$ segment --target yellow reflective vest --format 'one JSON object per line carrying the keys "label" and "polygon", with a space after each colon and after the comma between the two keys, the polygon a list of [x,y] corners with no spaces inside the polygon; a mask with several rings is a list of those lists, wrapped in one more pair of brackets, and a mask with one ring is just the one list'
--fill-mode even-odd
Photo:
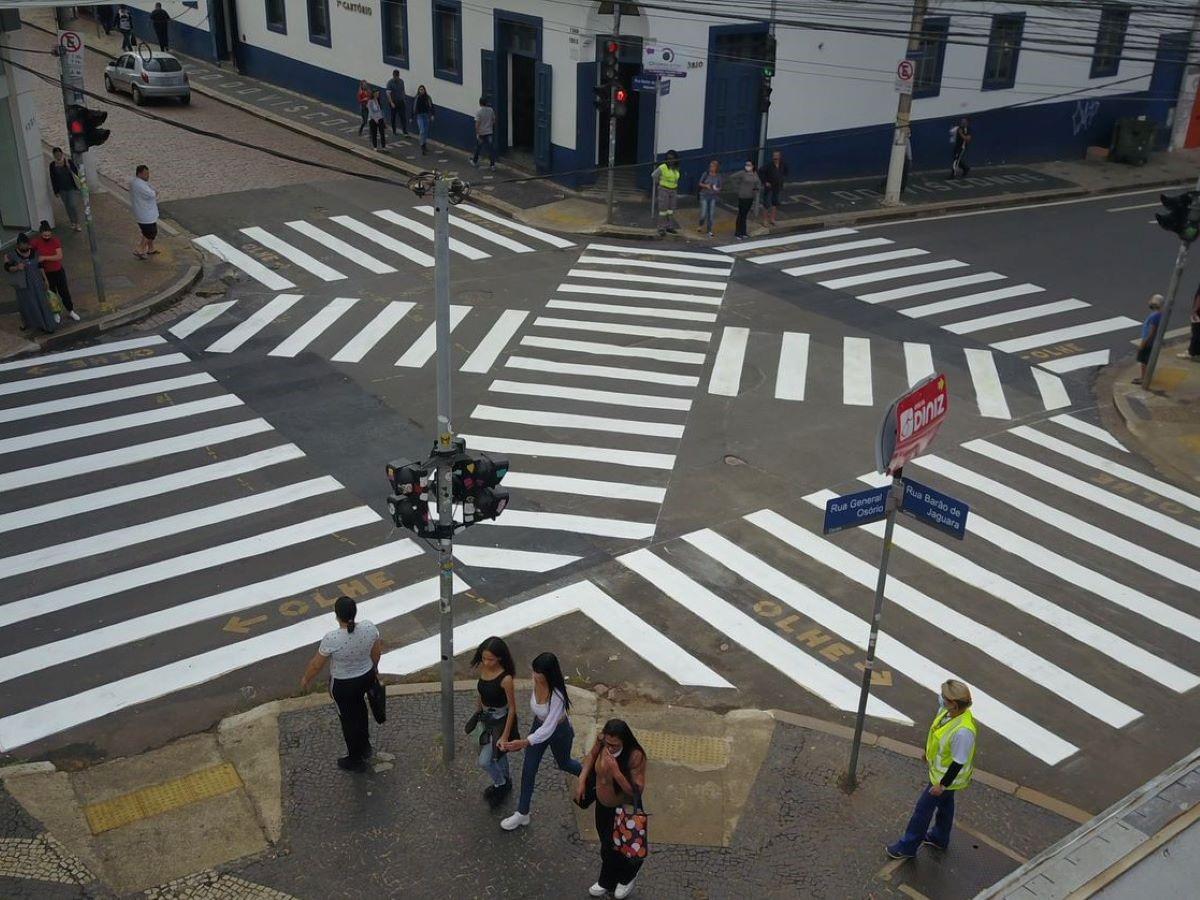
{"label": "yellow reflective vest", "polygon": [[[950,718],[948,712],[943,710],[935,718],[929,729],[926,746],[930,785],[940,784],[949,767],[953,761],[951,747],[951,737],[961,729],[966,729],[977,736],[977,728],[969,708],[957,717]],[[967,762],[962,767],[951,784],[947,786],[947,790],[960,790],[968,785],[973,773],[973,760],[976,747],[973,742]]]}
{"label": "yellow reflective vest", "polygon": [[669,166],[663,162],[658,168],[659,183],[660,187],[669,190],[673,190],[677,189],[680,178],[680,171]]}

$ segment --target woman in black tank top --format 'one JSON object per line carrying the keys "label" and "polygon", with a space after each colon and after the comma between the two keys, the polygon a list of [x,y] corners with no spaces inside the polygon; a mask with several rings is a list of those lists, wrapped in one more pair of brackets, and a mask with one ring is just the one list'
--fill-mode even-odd
{"label": "woman in black tank top", "polygon": [[479,671],[476,712],[467,723],[467,733],[478,734],[480,749],[478,764],[491,778],[492,784],[484,790],[483,796],[494,808],[512,789],[507,754],[498,747],[500,743],[519,737],[517,726],[514,681],[515,667],[511,653],[505,642],[500,637],[490,637],[481,642],[470,664]]}

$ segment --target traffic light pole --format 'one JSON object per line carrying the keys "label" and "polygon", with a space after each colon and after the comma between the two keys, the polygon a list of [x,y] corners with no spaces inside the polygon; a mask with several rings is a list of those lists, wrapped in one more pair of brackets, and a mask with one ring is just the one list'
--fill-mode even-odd
{"label": "traffic light pole", "polygon": [[[884,199],[884,206],[895,206],[901,202],[901,186],[911,127],[912,94],[902,92],[899,98]],[[910,58],[919,50],[924,19],[927,9],[927,0],[914,0],[906,55]]]}
{"label": "traffic light pole", "polygon": [[[606,220],[608,224],[612,224],[614,215],[614,173],[616,146],[616,139],[617,117],[616,113],[617,95],[619,80],[614,77],[609,90],[609,123],[608,146],[608,165],[606,195]],[[613,4],[614,14],[613,32],[614,38],[620,34],[622,7],[620,0],[616,0]]]}
{"label": "traffic light pole", "polygon": [[[765,146],[767,141],[769,118],[769,104],[760,112],[760,129],[757,154],[757,165],[760,170],[765,163]],[[775,32],[776,4],[778,0],[771,0],[770,10],[769,29],[769,35],[774,36]],[[769,89],[771,84],[772,76],[764,76],[765,85]],[[771,59],[772,71],[774,70],[775,60]]]}
{"label": "traffic light pole", "polygon": [[[1152,384],[1163,341],[1164,341],[1175,299],[1186,263],[1190,245],[1188,241],[1181,240],[1172,274],[1167,291],[1159,325],[1153,338],[1150,354],[1148,358],[1146,372],[1142,387],[1148,390]],[[1197,210],[1194,202],[1192,207],[1189,211],[1189,215],[1195,215]],[[1200,179],[1199,177],[1193,190],[1200,191]]]}

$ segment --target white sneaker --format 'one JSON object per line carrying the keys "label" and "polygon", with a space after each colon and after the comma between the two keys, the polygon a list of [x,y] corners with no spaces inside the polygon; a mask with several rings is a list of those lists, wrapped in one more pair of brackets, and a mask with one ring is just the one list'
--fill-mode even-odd
{"label": "white sneaker", "polygon": [[623,900],[633,892],[636,880],[636,876],[635,879],[627,884],[618,884],[614,892],[614,897],[618,900]]}
{"label": "white sneaker", "polygon": [[529,825],[530,821],[530,816],[517,811],[501,821],[501,827],[507,831],[513,831],[520,827]]}
{"label": "white sneaker", "polygon": [[68,314],[69,314],[70,318],[77,322],[80,321],[80,317],[75,310],[71,310]]}
{"label": "white sneaker", "polygon": [[604,888],[597,882],[591,886],[588,890],[589,895],[593,897],[603,897],[607,895],[607,890]]}

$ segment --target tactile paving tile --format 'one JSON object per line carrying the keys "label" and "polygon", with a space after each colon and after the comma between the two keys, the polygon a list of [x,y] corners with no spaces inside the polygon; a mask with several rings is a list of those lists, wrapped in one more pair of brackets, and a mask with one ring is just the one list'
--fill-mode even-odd
{"label": "tactile paving tile", "polygon": [[673,762],[685,765],[713,767],[723,767],[729,763],[730,749],[727,739],[667,732],[639,730],[637,737],[651,760]]}
{"label": "tactile paving tile", "polygon": [[233,765],[228,762],[85,807],[84,812],[93,835],[127,825],[145,818],[242,788],[242,783]]}

